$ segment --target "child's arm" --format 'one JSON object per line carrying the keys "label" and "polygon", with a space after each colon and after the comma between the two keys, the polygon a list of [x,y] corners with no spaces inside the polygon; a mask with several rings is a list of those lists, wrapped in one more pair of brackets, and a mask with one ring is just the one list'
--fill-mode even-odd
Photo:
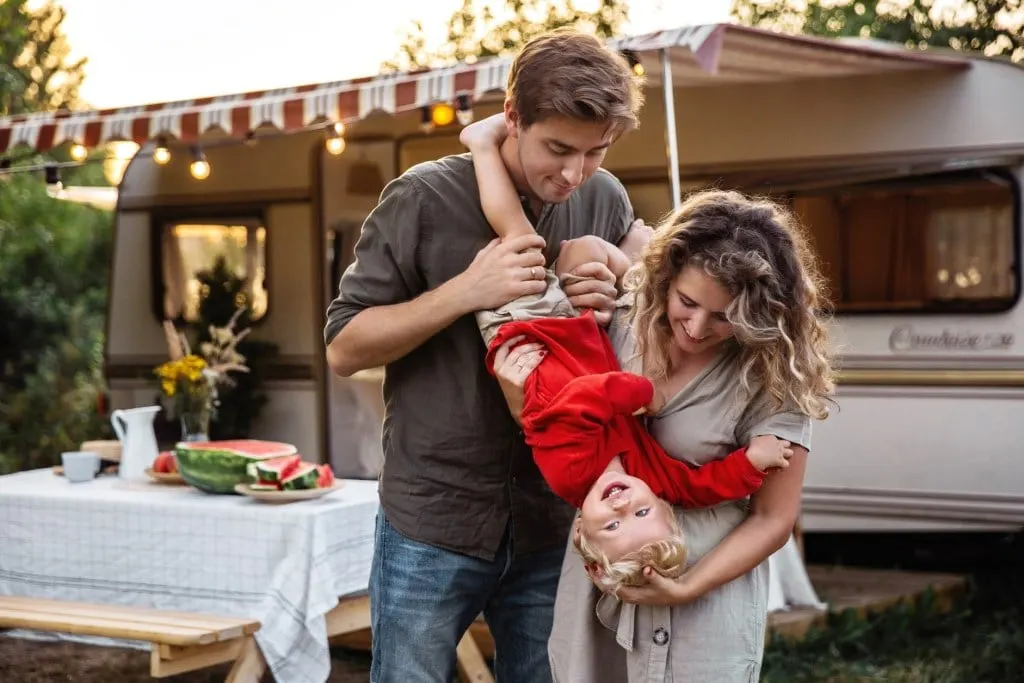
{"label": "child's arm", "polygon": [[660,449],[651,437],[651,448],[622,461],[626,472],[645,481],[656,495],[675,505],[693,508],[709,507],[724,502],[743,498],[755,492],[763,484],[764,473],[756,468],[747,456],[745,447],[738,449],[722,459],[709,462],[695,468],[670,456]]}
{"label": "child's arm", "polygon": [[535,233],[521,206],[518,193],[513,184],[500,154],[500,145],[507,135],[503,115],[499,114],[471,124],[460,133],[460,140],[471,152],[484,215],[495,231],[503,240],[510,237]]}

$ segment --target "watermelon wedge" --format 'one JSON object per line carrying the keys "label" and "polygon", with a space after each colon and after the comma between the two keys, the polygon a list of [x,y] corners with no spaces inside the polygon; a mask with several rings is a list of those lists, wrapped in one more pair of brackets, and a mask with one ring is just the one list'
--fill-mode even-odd
{"label": "watermelon wedge", "polygon": [[260,483],[276,484],[287,478],[301,463],[301,457],[297,454],[262,461],[255,463],[256,477]]}
{"label": "watermelon wedge", "polygon": [[281,481],[281,490],[298,490],[316,488],[320,474],[316,465],[306,462],[302,462],[286,478]]}
{"label": "watermelon wedge", "polygon": [[294,455],[297,450],[295,446],[285,443],[257,440],[226,440],[202,442],[181,442],[176,445],[175,452],[180,474],[188,484],[202,491],[212,493],[234,493],[235,484],[256,481],[260,477],[249,474],[255,467],[249,467],[264,461]]}
{"label": "watermelon wedge", "polygon": [[316,488],[329,488],[333,486],[335,481],[335,477],[332,469],[329,464],[322,464],[317,466],[318,476],[316,484]]}

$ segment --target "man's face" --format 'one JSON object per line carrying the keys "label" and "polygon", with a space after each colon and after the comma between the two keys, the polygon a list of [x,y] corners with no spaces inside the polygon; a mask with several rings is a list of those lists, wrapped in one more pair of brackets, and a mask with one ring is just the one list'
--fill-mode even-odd
{"label": "man's face", "polygon": [[605,123],[586,122],[561,116],[553,116],[537,122],[525,129],[520,126],[518,114],[507,107],[506,114],[510,137],[517,140],[518,159],[523,173],[521,191],[528,191],[535,199],[545,203],[563,203],[599,168],[613,139],[613,127]]}

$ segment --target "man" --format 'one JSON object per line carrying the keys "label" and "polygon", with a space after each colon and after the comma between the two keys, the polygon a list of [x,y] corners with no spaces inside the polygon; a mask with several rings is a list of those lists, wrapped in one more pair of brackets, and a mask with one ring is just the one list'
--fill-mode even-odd
{"label": "man", "polygon": [[[501,683],[538,683],[551,678],[547,656],[555,593],[573,510],[555,497],[544,483],[498,386],[485,365],[485,350],[473,314],[545,289],[545,266],[556,258],[560,241],[591,233],[617,244],[629,230],[633,216],[627,194],[615,178],[599,168],[610,143],[636,125],[642,98],[628,63],[592,36],[562,30],[539,37],[524,47],[511,66],[506,92],[505,113],[509,134],[500,151],[538,233],[498,243],[482,212],[470,155],[452,156],[413,167],[385,188],[379,203],[364,224],[352,264],[341,279],[339,296],[329,307],[325,332],[328,364],[342,377],[368,367],[386,366],[383,440],[384,460],[370,592],[373,643],[371,679],[374,683],[449,683],[454,673],[456,645],[468,626],[482,611],[496,643],[495,671]],[[593,263],[576,272],[592,278],[566,290],[575,305],[608,313],[614,297],[614,277],[603,264]]]}

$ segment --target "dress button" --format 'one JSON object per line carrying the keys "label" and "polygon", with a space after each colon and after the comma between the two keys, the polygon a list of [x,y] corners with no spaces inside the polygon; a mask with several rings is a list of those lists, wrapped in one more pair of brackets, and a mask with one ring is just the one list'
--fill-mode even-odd
{"label": "dress button", "polygon": [[653,641],[656,645],[660,646],[664,646],[668,643],[669,637],[668,632],[663,628],[657,628],[654,632],[653,637]]}

